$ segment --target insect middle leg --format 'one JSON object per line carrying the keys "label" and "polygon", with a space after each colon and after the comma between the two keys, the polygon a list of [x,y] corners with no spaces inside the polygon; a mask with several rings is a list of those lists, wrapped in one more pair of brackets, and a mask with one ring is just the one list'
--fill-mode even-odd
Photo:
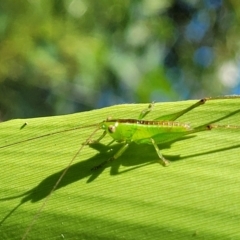
{"label": "insect middle leg", "polygon": [[159,157],[161,161],[159,162],[164,166],[168,166],[169,165],[169,161],[164,158],[160,151],[160,150],[157,145],[153,138],[151,138],[151,141]]}
{"label": "insect middle leg", "polygon": [[149,104],[148,108],[144,109],[140,114],[138,118],[138,120],[139,120],[143,119],[146,115],[152,111],[154,104],[154,102],[153,102]]}

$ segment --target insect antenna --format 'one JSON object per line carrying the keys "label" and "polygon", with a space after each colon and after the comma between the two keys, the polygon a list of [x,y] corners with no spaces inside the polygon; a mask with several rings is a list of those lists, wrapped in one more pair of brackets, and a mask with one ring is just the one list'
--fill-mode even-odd
{"label": "insect antenna", "polygon": [[[91,139],[94,135],[100,128],[100,126],[97,126],[99,127],[95,129],[86,140],[80,147],[67,166],[63,171],[61,175],[50,192],[45,199],[41,206],[38,210],[36,214],[34,216],[23,235],[22,240],[26,239],[26,238],[28,234],[32,228],[37,219],[39,218],[40,214],[51,196],[57,187],[68,170],[72,164],[85,145],[87,145],[91,140]],[[43,135],[40,137],[44,136],[53,135],[51,134],[45,134],[47,135]],[[70,129],[66,131],[69,131],[74,129]],[[55,134],[60,132],[56,132],[53,134]],[[66,130],[65,131],[61,131],[61,132],[65,132]],[[22,141],[25,142],[26,140]],[[35,139],[39,137],[34,138]],[[91,126],[93,126],[92,124]],[[95,124],[94,126],[96,126]],[[11,145],[13,145],[12,143]]]}
{"label": "insect antenna", "polygon": [[30,138],[20,141],[12,143],[2,146],[0,146],[0,150],[2,148],[7,148],[7,147],[15,145],[26,142],[39,139],[45,137],[55,135],[57,134],[66,132],[75,130],[83,128],[92,127],[98,127],[98,124],[91,124],[93,125],[89,125],[78,127],[72,128],[59,131],[53,132],[54,133],[49,133],[42,135]]}

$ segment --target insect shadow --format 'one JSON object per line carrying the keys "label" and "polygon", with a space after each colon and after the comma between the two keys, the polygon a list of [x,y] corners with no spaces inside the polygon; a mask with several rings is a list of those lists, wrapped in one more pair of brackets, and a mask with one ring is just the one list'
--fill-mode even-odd
{"label": "insect shadow", "polygon": [[[152,145],[144,144],[139,150],[139,145],[132,143],[126,151],[123,156],[122,156],[111,163],[107,164],[102,168],[95,170],[90,170],[100,163],[111,157],[113,153],[117,151],[121,146],[121,144],[116,144],[112,146],[107,146],[100,143],[90,144],[90,147],[98,151],[96,155],[88,159],[74,164],[70,166],[64,177],[55,190],[65,187],[70,184],[87,178],[86,183],[90,183],[94,181],[106,168],[110,168],[110,175],[115,175],[125,173],[150,164],[157,164],[160,169],[161,165],[155,160],[158,160],[158,157]],[[9,201],[17,198],[21,198],[20,203],[11,210],[0,222],[0,227],[20,206],[29,201],[33,203],[37,202],[47,197],[64,170],[63,169],[47,177],[43,180],[35,187],[26,192],[16,196],[8,197],[0,199],[0,201]],[[180,160],[180,156],[179,155],[175,156],[167,156],[170,161]],[[120,165],[130,167],[129,169],[119,172]],[[165,149],[170,147],[172,143],[158,145]],[[189,136],[185,138],[190,138],[195,136]]]}
{"label": "insect shadow", "polygon": [[[74,164],[70,166],[64,177],[57,187],[56,190],[57,190],[70,184],[83,179],[88,178],[86,182],[90,183],[96,179],[106,168],[110,167],[110,174],[113,175],[122,174],[136,169],[147,165],[156,163],[158,158],[156,153],[152,145],[142,144],[140,148],[136,143],[131,143],[130,147],[126,151],[123,156],[120,157],[113,162],[105,165],[101,168],[96,170],[90,170],[100,163],[110,158],[119,148],[122,144],[117,144],[109,146],[106,146],[100,143],[92,144],[91,143],[90,147],[95,149],[100,152],[88,159]],[[41,200],[47,197],[51,191],[53,187],[58,180],[64,170],[64,169],[47,177],[43,180],[35,187],[28,191],[22,194],[16,196],[8,197],[0,199],[0,201],[7,201],[18,198],[22,198],[19,204],[10,211],[0,222],[0,226],[23,204],[29,201],[33,203]],[[171,162],[189,158],[196,156],[208,154],[215,152],[224,151],[234,148],[240,148],[240,143],[239,145],[218,149],[214,151],[203,152],[203,153],[181,157],[180,155],[170,156],[166,156]],[[158,144],[159,148],[162,149],[170,148],[173,143],[178,141],[182,141],[191,138],[196,137],[197,134],[186,136],[181,138],[167,143],[162,144]],[[203,125],[211,124],[219,121],[229,117],[239,112],[240,110],[231,113],[226,116],[210,122]],[[132,167],[131,168],[123,171],[119,172],[120,165]]]}
{"label": "insect shadow", "polygon": [[[64,177],[55,190],[68,186],[68,185],[80,180],[87,179],[86,183],[90,183],[96,179],[106,168],[114,169],[114,171],[110,170],[110,175],[118,174],[118,170],[121,165],[133,166],[137,166],[149,164],[154,163],[148,159],[157,159],[157,156],[152,145],[148,145],[143,148],[137,150],[138,147],[131,144],[130,148],[126,152],[126,154],[118,159],[114,162],[110,164],[106,164],[103,168],[95,170],[90,170],[100,163],[111,157],[113,153],[122,145],[120,144],[116,144],[112,146],[106,146],[100,143],[90,145],[90,147],[100,152],[95,155],[83,161],[76,163],[70,166]],[[64,170],[63,169],[47,177],[40,182],[37,186],[33,188],[28,191],[16,196],[13,196],[0,199],[0,201],[9,201],[17,198],[21,199],[19,204],[10,211],[0,222],[0,227],[20,206],[29,201],[33,203],[37,202],[47,197]],[[145,153],[147,153],[144,158],[139,158],[139,156],[144,156]],[[126,165],[125,156],[128,160],[128,163]]]}

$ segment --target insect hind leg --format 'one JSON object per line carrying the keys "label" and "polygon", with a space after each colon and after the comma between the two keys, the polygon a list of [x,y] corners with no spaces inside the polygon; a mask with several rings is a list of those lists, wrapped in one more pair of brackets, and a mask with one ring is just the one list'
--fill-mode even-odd
{"label": "insect hind leg", "polygon": [[[167,115],[162,116],[155,119],[154,120],[158,121],[163,120],[174,121],[180,117],[181,116],[187,113],[195,108],[196,108],[202,105],[208,100],[210,100],[210,98],[204,98],[202,99],[185,109],[173,114]],[[138,118],[140,120],[146,117],[152,110],[154,106],[154,102],[153,102],[149,104],[148,108],[144,109],[140,114]]]}
{"label": "insect hind leg", "polygon": [[160,159],[160,163],[164,166],[168,166],[170,164],[169,161],[164,158],[160,151],[160,150],[157,145],[155,141],[153,141],[155,140],[151,138],[151,141]]}
{"label": "insect hind leg", "polygon": [[158,121],[163,121],[161,120],[167,121],[165,120],[170,121],[174,121],[180,117],[181,116],[202,105],[208,100],[210,99],[208,98],[204,98],[202,99],[190,106],[185,109],[180,111],[176,113],[171,114],[162,116],[155,119],[153,120]]}

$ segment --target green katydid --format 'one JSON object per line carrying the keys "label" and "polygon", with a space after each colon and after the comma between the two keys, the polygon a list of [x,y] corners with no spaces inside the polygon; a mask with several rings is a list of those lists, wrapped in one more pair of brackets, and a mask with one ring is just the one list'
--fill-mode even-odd
{"label": "green katydid", "polygon": [[[141,144],[153,144],[162,165],[167,166],[169,162],[163,157],[157,145],[161,143],[179,139],[187,135],[203,131],[210,130],[213,128],[240,128],[239,126],[225,125],[219,125],[211,123],[194,128],[192,128],[189,124],[185,123],[175,122],[178,118],[209,100],[219,99],[221,98],[205,98],[185,109],[176,113],[162,116],[152,120],[143,120],[153,108],[153,104],[150,104],[147,108],[142,111],[137,119],[111,119],[109,118],[98,124],[94,125],[96,128],[93,132],[82,145],[67,167],[63,172],[50,193],[45,200],[45,201],[26,232],[22,239],[25,239],[29,231],[45,205],[48,199],[56,188],[74,160],[81,151],[84,146],[100,141],[108,134],[114,139],[107,145],[111,145],[114,141],[123,143],[123,146],[109,159],[94,168],[93,170],[98,169],[121,156],[128,147],[131,142],[135,142]],[[103,134],[95,141],[91,139],[97,131],[102,129],[104,130]],[[229,97],[223,97],[223,99],[228,98],[240,98],[237,96],[233,96]],[[27,139],[26,141],[32,140],[37,138]],[[64,130],[69,132],[71,130]],[[43,137],[41,136],[36,138]]]}
{"label": "green katydid", "polygon": [[[95,167],[94,169],[97,169],[121,156],[128,147],[131,142],[134,142],[140,144],[152,144],[154,147],[160,160],[160,163],[164,166],[168,166],[169,162],[163,156],[160,151],[157,144],[172,141],[180,138],[184,136],[202,131],[210,130],[213,128],[240,128],[239,126],[221,125],[208,124],[193,128],[189,124],[185,123],[175,122],[176,119],[195,108],[205,103],[208,100],[215,99],[217,98],[204,98],[199,101],[191,106],[181,111],[172,114],[159,117],[153,120],[141,120],[153,109],[153,103],[148,106],[148,108],[142,111],[137,119],[113,119],[109,118],[99,124],[98,128],[104,130],[103,134],[95,142],[99,142],[107,133],[114,139],[109,144],[109,145],[116,141],[124,144],[110,159]],[[84,144],[84,146],[92,142],[87,140]],[[237,96],[231,96],[234,97],[239,97]]]}

